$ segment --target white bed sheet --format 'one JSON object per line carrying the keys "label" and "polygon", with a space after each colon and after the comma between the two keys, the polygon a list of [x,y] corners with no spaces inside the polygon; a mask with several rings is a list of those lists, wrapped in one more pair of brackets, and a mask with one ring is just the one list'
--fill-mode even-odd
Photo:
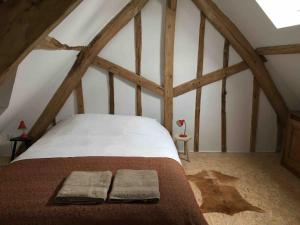
{"label": "white bed sheet", "polygon": [[133,116],[112,115],[102,114],[80,114],[59,123],[49,131],[25,152],[15,159],[15,161],[27,159],[44,158],[69,157],[98,156],[111,156],[134,157],[165,157],[173,159],[181,163],[175,146],[173,141],[167,130],[155,120],[150,118]]}

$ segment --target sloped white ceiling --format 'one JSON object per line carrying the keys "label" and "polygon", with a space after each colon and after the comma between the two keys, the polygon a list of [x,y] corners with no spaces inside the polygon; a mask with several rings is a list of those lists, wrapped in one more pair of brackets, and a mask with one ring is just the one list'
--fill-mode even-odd
{"label": "sloped white ceiling", "polygon": [[[291,44],[300,43],[300,25],[281,29],[276,29],[272,23],[260,7],[255,0],[213,0],[218,6],[238,27],[254,47],[259,47],[275,45]],[[266,64],[276,85],[283,96],[286,102],[291,110],[300,110],[300,55],[285,55],[267,56],[268,61]]]}

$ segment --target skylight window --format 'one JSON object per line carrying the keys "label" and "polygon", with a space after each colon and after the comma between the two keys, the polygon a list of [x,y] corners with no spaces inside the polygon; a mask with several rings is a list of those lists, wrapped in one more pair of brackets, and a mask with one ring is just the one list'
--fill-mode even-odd
{"label": "skylight window", "polygon": [[300,0],[256,0],[265,13],[270,19],[277,29],[287,27],[298,25],[300,24]]}

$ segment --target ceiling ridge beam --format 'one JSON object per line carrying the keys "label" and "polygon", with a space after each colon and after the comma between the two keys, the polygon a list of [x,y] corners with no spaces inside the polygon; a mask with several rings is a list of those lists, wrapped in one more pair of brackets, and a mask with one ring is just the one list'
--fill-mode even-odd
{"label": "ceiling ridge beam", "polygon": [[192,0],[197,7],[205,14],[207,18],[222,35],[229,41],[231,45],[248,65],[256,79],[259,85],[262,89],[269,100],[275,111],[279,117],[282,124],[286,125],[287,120],[288,116],[288,108],[283,98],[280,93],[277,89],[275,85],[260,56],[256,53],[254,49],[249,42],[236,26],[217,6],[212,0]]}
{"label": "ceiling ridge beam", "polygon": [[43,112],[33,126],[29,133],[29,134],[33,139],[34,141],[41,137],[45,132],[72,92],[76,88],[89,67],[93,62],[99,53],[114,36],[144,7],[148,0],[132,0],[101,30],[85,49],[80,52],[76,60],[68,74],[47,105]]}

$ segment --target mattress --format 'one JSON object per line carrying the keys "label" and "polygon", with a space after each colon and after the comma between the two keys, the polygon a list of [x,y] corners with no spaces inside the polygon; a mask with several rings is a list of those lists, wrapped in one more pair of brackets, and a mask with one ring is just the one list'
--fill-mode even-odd
{"label": "mattress", "polygon": [[180,163],[176,148],[172,139],[167,130],[155,120],[147,117],[117,115],[99,114],[79,114],[59,123],[50,130],[24,153],[14,160],[17,161],[26,159],[43,158],[72,157],[95,156],[109,156],[132,157],[163,157],[173,159]]}

